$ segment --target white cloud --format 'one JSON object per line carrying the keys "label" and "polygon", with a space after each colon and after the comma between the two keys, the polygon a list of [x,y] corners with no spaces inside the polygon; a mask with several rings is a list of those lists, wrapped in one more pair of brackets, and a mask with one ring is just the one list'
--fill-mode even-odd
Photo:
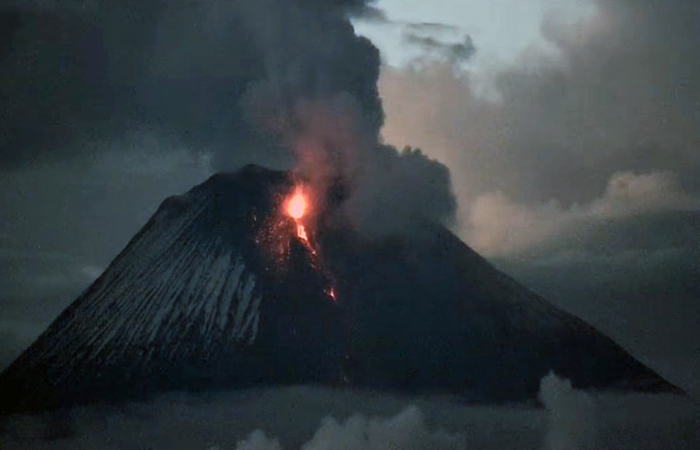
{"label": "white cloud", "polygon": [[700,209],[700,200],[683,191],[675,174],[668,172],[654,172],[643,174],[637,174],[630,172],[619,172],[612,175],[605,191],[601,197],[590,202],[565,208],[555,201],[536,204],[527,204],[519,203],[498,192],[481,195],[468,205],[462,217],[466,222],[462,230],[462,237],[479,251],[490,256],[500,256],[519,252],[544,243],[579,223],[593,223],[600,220],[672,211],[692,211]]}
{"label": "white cloud", "polygon": [[[262,430],[256,430],[247,438],[239,442],[236,447],[236,450],[283,450],[278,440],[268,438]],[[210,450],[219,450],[219,447],[215,447]]]}
{"label": "white cloud", "polygon": [[423,413],[415,406],[410,406],[396,416],[388,419],[380,418],[368,419],[360,415],[351,416],[343,425],[333,418],[326,418],[322,425],[311,440],[303,446],[301,450],[325,450],[384,449],[429,450],[434,449],[455,450],[464,448],[466,443],[464,435],[458,434],[450,434],[441,430],[434,432],[429,431],[426,425]]}
{"label": "white cloud", "polygon": [[700,201],[683,190],[676,175],[672,172],[665,171],[642,174],[637,174],[629,172],[620,172],[613,174],[609,181],[604,196],[590,205],[590,213],[603,216],[621,216],[646,212],[652,212],[682,210],[694,210],[700,208]]}
{"label": "white cloud", "polygon": [[545,436],[544,449],[549,450],[561,450],[588,449],[593,448],[596,442],[597,426],[595,420],[596,406],[592,397],[585,392],[574,390],[569,380],[557,377],[553,372],[541,379],[539,398],[545,405],[547,420],[547,432]]}
{"label": "white cloud", "polygon": [[480,72],[434,61],[421,60],[406,68],[383,67],[379,87],[387,117],[381,134],[388,143],[415,146],[449,166],[459,204],[458,216],[462,224],[461,237],[488,255],[509,255],[542,243],[581,221],[620,218],[671,211],[697,210],[700,191],[700,169],[697,110],[699,85],[697,9],[679,0],[650,4],[620,0],[591,0],[586,13],[565,19],[559,10],[545,16],[540,26],[550,50],[538,46],[526,49],[510,67],[498,66]]}

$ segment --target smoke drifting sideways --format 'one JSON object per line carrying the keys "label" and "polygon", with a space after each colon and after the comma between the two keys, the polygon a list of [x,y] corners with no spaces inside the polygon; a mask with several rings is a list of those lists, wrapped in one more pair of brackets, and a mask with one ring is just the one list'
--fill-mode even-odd
{"label": "smoke drifting sideways", "polygon": [[140,448],[184,450],[269,449],[337,450],[342,449],[508,449],[671,448],[697,448],[700,443],[700,416],[697,405],[687,399],[671,395],[617,394],[578,391],[566,380],[551,374],[541,380],[540,399],[544,409],[531,404],[477,405],[464,404],[458,397],[407,397],[372,391],[301,386],[200,394],[168,394],[143,402],[118,405],[97,405],[39,416],[13,416],[5,419],[0,430],[0,447],[10,449],[26,449],[94,448],[102,450]]}
{"label": "smoke drifting sideways", "polygon": [[144,1],[128,0],[114,4],[94,1],[16,1],[0,8],[0,94],[6,106],[0,113],[0,171],[58,159],[93,158],[104,146],[94,142],[116,141],[131,133],[148,133],[182,143],[189,150],[211,156],[213,171],[230,170],[251,162],[284,170],[293,167],[324,193],[332,183],[342,183],[347,192],[347,212],[353,223],[372,233],[374,224],[382,223],[381,230],[404,228],[411,219],[451,221],[456,207],[447,168],[416,151],[399,152],[380,142],[379,133],[384,116],[377,88],[380,65],[379,51],[365,38],[357,36],[348,18],[372,8],[363,0],[268,0]]}

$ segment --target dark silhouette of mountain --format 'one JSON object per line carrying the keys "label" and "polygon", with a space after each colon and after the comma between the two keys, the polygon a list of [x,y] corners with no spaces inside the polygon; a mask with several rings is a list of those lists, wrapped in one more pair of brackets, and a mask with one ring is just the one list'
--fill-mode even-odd
{"label": "dark silhouette of mountain", "polygon": [[169,198],[99,278],[55,320],[36,342],[0,375],[0,404],[7,411],[51,409],[79,404],[136,397],[162,391],[234,388],[263,384],[319,383],[425,392],[459,392],[474,400],[511,400],[535,397],[541,377],[551,370],[571,380],[576,387],[671,391],[676,389],[585,322],[558,309],[496,269],[440,224],[417,224],[411,232],[369,239],[337,219],[332,204],[322,208],[312,238],[317,254],[296,235],[296,223],[281,212],[281,204],[295,188],[289,174],[250,166],[232,174],[218,174],[183,195]]}

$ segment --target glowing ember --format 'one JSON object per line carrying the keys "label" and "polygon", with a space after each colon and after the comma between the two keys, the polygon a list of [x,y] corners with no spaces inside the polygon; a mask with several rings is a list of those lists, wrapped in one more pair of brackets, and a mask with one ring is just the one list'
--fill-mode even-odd
{"label": "glowing ember", "polygon": [[[296,236],[309,253],[311,267],[318,272],[324,278],[330,280],[331,278],[323,266],[319,252],[317,250],[312,227],[311,231],[307,231],[306,225],[312,220],[306,217],[309,213],[311,205],[302,187],[297,186],[291,196],[287,198],[284,204],[284,212],[289,217],[293,219],[296,226]],[[324,289],[325,294],[337,303],[337,296],[332,284]],[[281,249],[278,253],[284,257],[289,257],[289,245],[281,245]],[[285,217],[281,219],[291,223]]]}
{"label": "glowing ember", "polygon": [[306,242],[308,242],[308,236],[305,229],[304,225],[298,223],[297,228],[297,236],[302,240]]}
{"label": "glowing ember", "polygon": [[303,217],[305,214],[308,206],[306,198],[302,192],[298,192],[287,202],[287,212],[289,216],[297,220]]}

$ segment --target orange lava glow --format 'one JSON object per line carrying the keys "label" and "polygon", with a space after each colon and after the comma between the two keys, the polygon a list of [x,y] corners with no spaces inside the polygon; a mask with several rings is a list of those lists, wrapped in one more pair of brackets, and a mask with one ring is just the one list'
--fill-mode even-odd
{"label": "orange lava glow", "polygon": [[[292,195],[284,203],[284,213],[293,219],[296,226],[296,236],[309,253],[311,267],[318,272],[323,278],[330,278],[327,272],[324,268],[319,254],[314,243],[313,228],[310,233],[304,224],[310,222],[309,218],[304,219],[309,213],[311,205],[308,199],[307,195],[301,187],[297,186]],[[335,290],[331,285],[324,289],[325,294],[329,297],[336,303],[338,302]],[[284,251],[278,253],[289,256],[289,244],[283,247]],[[282,218],[284,221],[289,219]]]}
{"label": "orange lava glow", "polygon": [[308,242],[308,236],[306,232],[306,230],[304,226],[300,224],[298,224],[297,227],[297,236],[302,240],[306,242]]}
{"label": "orange lava glow", "polygon": [[287,212],[289,216],[296,220],[301,219],[305,215],[308,208],[308,204],[307,200],[305,196],[301,191],[297,191],[293,196],[287,203]]}

